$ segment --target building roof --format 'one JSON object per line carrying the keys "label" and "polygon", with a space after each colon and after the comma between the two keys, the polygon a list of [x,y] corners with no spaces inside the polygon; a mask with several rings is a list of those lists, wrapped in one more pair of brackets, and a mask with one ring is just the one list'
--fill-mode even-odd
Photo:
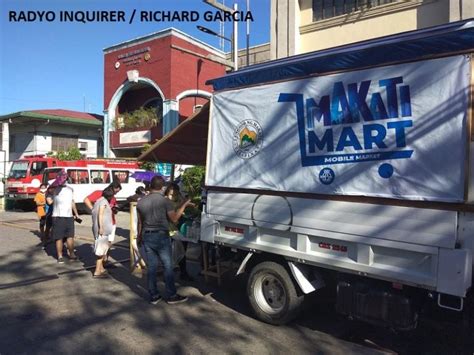
{"label": "building roof", "polygon": [[472,52],[474,48],[474,19],[470,19],[424,29],[405,32],[318,51],[253,65],[234,72],[220,78],[209,80],[206,84],[212,84],[215,91],[233,89],[279,81],[291,80],[343,71],[347,71],[441,57]]}
{"label": "building roof", "polygon": [[43,109],[41,110],[36,110],[22,111],[1,116],[0,117],[0,121],[8,120],[9,119],[22,118],[26,120],[31,119],[47,120],[59,122],[79,124],[79,125],[102,126],[103,116],[95,114],[75,111],[60,109]]}
{"label": "building roof", "polygon": [[133,46],[146,43],[152,40],[169,36],[173,36],[178,37],[203,49],[217,56],[224,58],[226,54],[222,51],[184,32],[172,27],[149,34],[132,39],[107,47],[103,49],[104,54],[106,54]]}

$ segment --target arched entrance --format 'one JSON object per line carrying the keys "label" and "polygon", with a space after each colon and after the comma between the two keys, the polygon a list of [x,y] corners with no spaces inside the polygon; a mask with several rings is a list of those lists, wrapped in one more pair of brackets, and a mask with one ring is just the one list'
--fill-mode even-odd
{"label": "arched entrance", "polygon": [[186,90],[177,95],[176,100],[177,111],[179,112],[180,117],[180,121],[187,117],[191,115],[206,103],[211,98],[212,94],[206,91],[202,90],[190,89],[192,90]]}
{"label": "arched entrance", "polygon": [[152,80],[148,78],[139,77],[132,81],[126,81],[118,88],[112,97],[107,109],[104,113],[104,156],[109,157],[133,157],[139,155],[144,144],[152,142],[162,134],[162,122],[165,99],[164,95],[160,87]]}

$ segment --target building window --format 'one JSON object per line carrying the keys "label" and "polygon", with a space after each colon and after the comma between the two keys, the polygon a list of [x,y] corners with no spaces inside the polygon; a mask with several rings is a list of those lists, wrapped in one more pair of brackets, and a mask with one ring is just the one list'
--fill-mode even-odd
{"label": "building window", "polygon": [[333,17],[351,13],[357,11],[368,9],[381,5],[399,1],[397,0],[312,0],[313,12],[313,21],[317,21]]}
{"label": "building window", "polygon": [[87,151],[88,149],[88,142],[79,142],[79,146],[78,146],[80,151]]}
{"label": "building window", "polygon": [[71,148],[77,148],[78,146],[78,138],[77,136],[67,135],[53,134],[52,137],[52,145],[51,150],[58,152],[59,151],[66,151]]}

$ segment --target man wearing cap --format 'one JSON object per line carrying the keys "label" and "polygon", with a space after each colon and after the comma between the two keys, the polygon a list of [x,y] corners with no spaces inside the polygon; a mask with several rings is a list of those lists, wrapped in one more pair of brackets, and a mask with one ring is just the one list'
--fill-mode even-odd
{"label": "man wearing cap", "polygon": [[74,223],[74,219],[78,218],[78,214],[74,199],[74,192],[72,188],[66,185],[67,175],[63,170],[57,176],[51,187],[52,192],[47,198],[48,204],[53,204],[54,207],[52,217],[52,235],[56,245],[58,263],[64,263],[63,255],[63,240],[65,237],[70,260],[74,260],[78,259],[74,251],[74,236],[75,232]]}

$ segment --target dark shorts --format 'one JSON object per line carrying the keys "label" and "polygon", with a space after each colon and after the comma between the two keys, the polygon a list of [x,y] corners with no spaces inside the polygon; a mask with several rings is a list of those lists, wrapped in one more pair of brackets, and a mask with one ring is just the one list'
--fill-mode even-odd
{"label": "dark shorts", "polygon": [[74,225],[74,221],[73,217],[52,217],[52,231],[53,229],[52,235],[54,240],[59,240],[65,238],[74,237],[75,231]]}
{"label": "dark shorts", "polygon": [[51,229],[52,225],[52,216],[49,214],[48,213],[45,217],[46,221],[45,219],[45,224],[47,229]]}
{"label": "dark shorts", "polygon": [[46,216],[42,216],[39,221],[39,225],[40,227],[44,227],[46,223]]}

